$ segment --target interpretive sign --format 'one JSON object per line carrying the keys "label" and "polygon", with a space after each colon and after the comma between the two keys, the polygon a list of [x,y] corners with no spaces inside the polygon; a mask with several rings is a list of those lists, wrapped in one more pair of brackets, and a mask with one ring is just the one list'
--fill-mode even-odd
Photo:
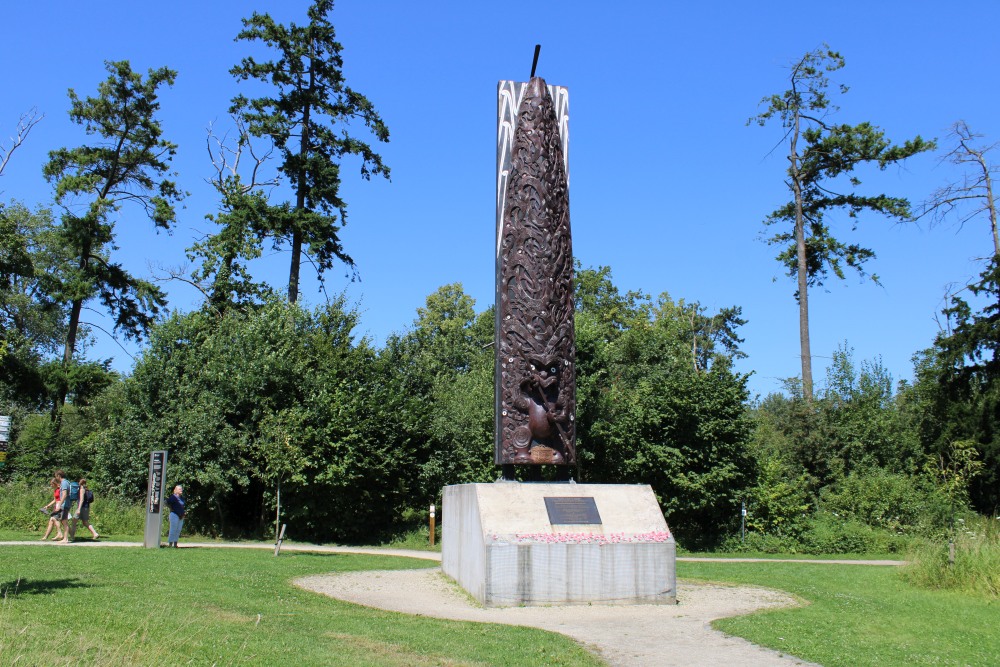
{"label": "interpretive sign", "polygon": [[160,544],[162,528],[162,515],[161,508],[164,496],[167,459],[167,451],[152,451],[150,459],[147,493],[147,509],[144,540],[144,547],[149,548],[159,548]]}
{"label": "interpretive sign", "polygon": [[11,420],[10,416],[0,416],[0,467],[4,467],[6,462]]}
{"label": "interpretive sign", "polygon": [[550,523],[554,525],[571,525],[602,524],[594,497],[545,497],[544,500]]}

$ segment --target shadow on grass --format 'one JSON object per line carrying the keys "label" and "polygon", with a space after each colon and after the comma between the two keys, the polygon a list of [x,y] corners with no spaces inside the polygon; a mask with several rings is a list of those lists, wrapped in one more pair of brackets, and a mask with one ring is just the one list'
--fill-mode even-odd
{"label": "shadow on grass", "polygon": [[88,587],[77,579],[33,580],[20,578],[16,580],[0,583],[0,598],[13,598],[23,595],[43,595],[52,594],[61,590]]}

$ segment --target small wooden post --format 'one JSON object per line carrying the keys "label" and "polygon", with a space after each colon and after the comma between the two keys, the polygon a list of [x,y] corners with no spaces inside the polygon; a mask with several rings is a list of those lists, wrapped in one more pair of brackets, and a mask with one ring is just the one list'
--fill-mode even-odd
{"label": "small wooden post", "polygon": [[430,546],[434,546],[435,542],[435,505],[431,503],[430,508],[430,539]]}
{"label": "small wooden post", "polygon": [[287,524],[282,524],[281,527],[280,532],[276,541],[274,555],[276,557],[279,555],[281,546],[284,538]]}
{"label": "small wooden post", "polygon": [[746,521],[747,511],[744,498],[741,502],[741,543],[745,542],[745,525]]}

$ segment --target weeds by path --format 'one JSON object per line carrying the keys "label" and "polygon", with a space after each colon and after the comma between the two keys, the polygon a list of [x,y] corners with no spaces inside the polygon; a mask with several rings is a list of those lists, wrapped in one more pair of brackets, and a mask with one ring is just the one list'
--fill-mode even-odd
{"label": "weeds by path", "polygon": [[903,574],[907,581],[926,588],[961,591],[997,600],[1000,596],[1000,520],[989,517],[978,517],[969,521],[959,520],[955,534],[954,562],[951,562],[948,543],[943,542],[929,543],[911,553],[911,565],[904,569]]}

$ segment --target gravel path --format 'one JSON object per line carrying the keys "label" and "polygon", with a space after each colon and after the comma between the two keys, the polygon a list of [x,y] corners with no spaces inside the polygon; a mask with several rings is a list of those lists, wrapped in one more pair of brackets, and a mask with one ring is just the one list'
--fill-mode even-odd
{"label": "gravel path", "polygon": [[[299,544],[283,544],[281,551],[332,553],[354,553],[408,557],[440,562],[442,558],[440,552],[379,547],[364,547]],[[816,565],[831,565],[901,566],[907,562],[902,560],[792,559],[758,558],[696,557],[677,557],[677,562],[696,562],[797,563]],[[180,542],[181,548],[224,548],[274,550],[274,543],[250,542]],[[75,547],[142,547],[143,543],[135,542],[112,541],[107,539],[93,540],[86,538],[81,541],[71,543]],[[55,541],[0,541],[0,546],[8,545],[25,546],[67,546]]]}
{"label": "gravel path", "polygon": [[749,587],[732,587],[686,583],[679,584],[679,605],[578,606],[482,608],[437,568],[418,570],[373,571],[311,576],[294,581],[301,587],[357,604],[405,613],[448,619],[530,626],[561,633],[577,640],[613,666],[683,666],[688,667],[730,665],[753,667],[800,665],[810,664],[711,629],[709,623],[714,619],[753,612],[757,610],[798,604],[792,597],[782,592]]}

